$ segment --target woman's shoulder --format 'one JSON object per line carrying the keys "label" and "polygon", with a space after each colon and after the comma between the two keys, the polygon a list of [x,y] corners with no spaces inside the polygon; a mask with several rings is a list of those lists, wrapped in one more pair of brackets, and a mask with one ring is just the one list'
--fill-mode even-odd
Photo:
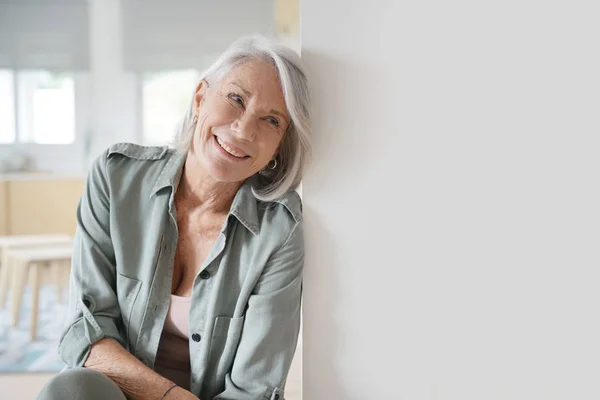
{"label": "woman's shoulder", "polygon": [[127,186],[136,187],[141,190],[150,190],[154,183],[158,182],[160,178],[167,178],[170,174],[168,170],[173,169],[173,175],[177,172],[179,166],[177,154],[175,150],[166,146],[144,146],[131,143],[116,143],[105,150],[95,161],[91,168],[90,174],[94,176],[94,171],[99,171],[109,185],[115,187]]}
{"label": "woman's shoulder", "polygon": [[167,146],[145,146],[127,142],[114,144],[107,148],[101,157],[106,165],[108,171],[117,174],[123,173],[132,174],[145,173],[149,171],[156,170],[160,171],[164,165],[168,163],[177,154],[175,150]]}
{"label": "woman's shoulder", "polygon": [[132,143],[123,142],[114,144],[106,150],[106,157],[110,158],[111,156],[118,155],[137,160],[160,160],[164,158],[174,151],[167,146],[145,146]]}
{"label": "woman's shoulder", "polygon": [[294,190],[289,190],[286,194],[272,202],[280,205],[284,207],[285,209],[298,224],[302,219],[302,201],[300,195]]}
{"label": "woman's shoulder", "polygon": [[275,248],[282,249],[287,252],[291,249],[297,249],[293,251],[303,251],[304,245],[304,237],[302,201],[300,195],[295,190],[291,190],[284,195],[270,202],[267,210],[263,216],[261,229],[265,232],[270,232],[266,236],[275,244]]}
{"label": "woman's shoulder", "polygon": [[286,236],[290,232],[303,223],[302,199],[295,190],[291,190],[282,196],[274,200],[266,202],[260,200],[258,209],[262,227],[267,227],[267,229],[274,229]]}

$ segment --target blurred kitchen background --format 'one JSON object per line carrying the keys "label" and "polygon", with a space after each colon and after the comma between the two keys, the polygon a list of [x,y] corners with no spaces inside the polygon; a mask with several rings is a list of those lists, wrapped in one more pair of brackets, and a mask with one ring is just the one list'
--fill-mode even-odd
{"label": "blurred kitchen background", "polygon": [[[3,399],[33,399],[45,382],[57,371],[55,353],[61,316],[65,309],[68,270],[67,251],[75,226],[75,210],[82,191],[88,166],[108,145],[123,141],[149,145],[164,145],[170,141],[190,99],[201,72],[237,37],[253,33],[275,36],[299,52],[300,46],[298,0],[0,0],[0,278],[0,390]],[[288,383],[288,399],[300,400],[300,354],[299,349]]]}

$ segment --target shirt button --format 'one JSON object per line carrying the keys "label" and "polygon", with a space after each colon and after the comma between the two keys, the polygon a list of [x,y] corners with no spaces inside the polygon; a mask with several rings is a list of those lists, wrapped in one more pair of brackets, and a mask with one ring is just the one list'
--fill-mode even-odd
{"label": "shirt button", "polygon": [[208,271],[204,270],[202,271],[201,271],[199,276],[200,276],[201,279],[205,280],[209,279],[211,275]]}
{"label": "shirt button", "polygon": [[192,336],[192,340],[195,342],[199,342],[201,339],[201,338],[200,334],[196,333],[195,332]]}

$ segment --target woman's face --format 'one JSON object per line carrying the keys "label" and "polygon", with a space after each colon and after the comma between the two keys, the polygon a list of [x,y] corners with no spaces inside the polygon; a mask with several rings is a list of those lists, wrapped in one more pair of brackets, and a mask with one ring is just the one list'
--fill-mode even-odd
{"label": "woman's face", "polygon": [[198,118],[190,151],[205,170],[219,182],[240,182],[260,171],[273,159],[290,122],[279,79],[275,67],[267,62],[259,60],[246,62],[234,68],[224,77],[210,86],[204,81],[199,84],[195,98],[195,111]]}

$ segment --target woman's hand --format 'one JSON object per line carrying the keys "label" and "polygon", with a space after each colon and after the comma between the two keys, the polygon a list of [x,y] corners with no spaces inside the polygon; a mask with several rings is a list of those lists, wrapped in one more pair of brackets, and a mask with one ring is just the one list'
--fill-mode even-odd
{"label": "woman's hand", "polygon": [[192,393],[178,386],[168,392],[165,397],[162,398],[162,400],[199,400],[199,398],[197,397]]}
{"label": "woman's hand", "polygon": [[102,373],[114,381],[124,393],[128,400],[146,400],[150,399],[173,400],[199,400],[194,394],[178,386],[173,387],[174,383],[160,375],[148,367],[126,350],[117,342],[111,339],[105,338],[93,344],[84,366]]}

